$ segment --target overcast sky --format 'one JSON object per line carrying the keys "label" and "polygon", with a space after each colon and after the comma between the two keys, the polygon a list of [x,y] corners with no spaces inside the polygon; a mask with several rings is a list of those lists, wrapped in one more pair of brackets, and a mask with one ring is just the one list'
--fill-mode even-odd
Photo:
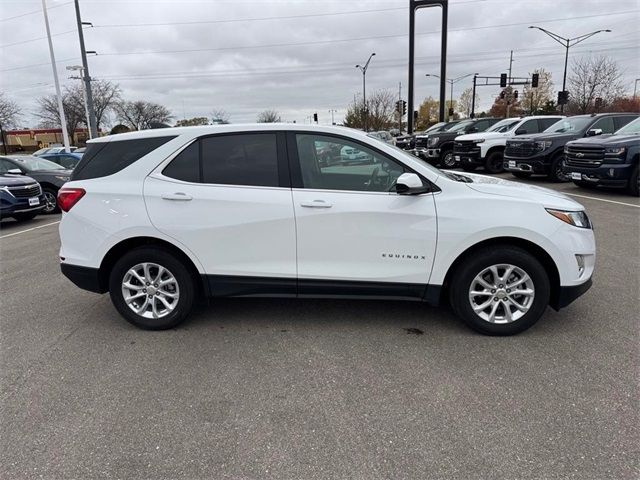
{"label": "overcast sky", "polygon": [[[316,111],[322,123],[330,123],[330,109],[336,109],[336,121],[341,121],[349,102],[362,93],[362,75],[354,66],[365,61],[371,52],[376,52],[367,74],[367,92],[384,88],[397,92],[399,81],[406,100],[408,49],[408,0],[80,0],[83,21],[93,22],[94,28],[85,28],[86,49],[98,51],[98,55],[89,57],[91,76],[119,83],[126,99],[154,101],[168,107],[176,119],[210,115],[212,109],[226,109],[233,122],[253,122],[262,109],[278,109],[284,120],[302,122]],[[556,91],[561,87],[564,49],[540,31],[527,29],[531,23],[571,38],[598,29],[612,29],[613,33],[601,33],[573,48],[569,58],[603,54],[613,57],[624,71],[625,88],[632,93],[635,79],[640,77],[640,0],[450,0],[449,19],[448,78],[477,72],[483,75],[497,75],[508,70],[510,49],[514,51],[513,76],[526,76],[536,68],[544,68],[552,73]],[[24,126],[35,126],[36,97],[55,93],[40,0],[0,0],[0,90],[22,107]],[[438,9],[420,10],[416,22],[416,105],[427,95],[437,96],[437,79],[425,77],[424,73],[439,73],[439,43],[440,15]],[[80,63],[73,2],[68,0],[47,0],[59,77],[63,85],[71,82],[66,66]],[[494,87],[479,88],[480,110],[488,108],[499,90]],[[471,77],[456,83],[454,97],[471,85]]]}

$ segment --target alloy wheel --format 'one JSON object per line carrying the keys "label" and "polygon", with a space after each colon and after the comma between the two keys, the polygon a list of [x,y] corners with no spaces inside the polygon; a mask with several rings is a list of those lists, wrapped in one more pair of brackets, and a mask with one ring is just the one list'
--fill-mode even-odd
{"label": "alloy wheel", "polygon": [[47,191],[44,192],[45,204],[44,213],[53,213],[57,206],[57,199],[55,195],[51,192]]}
{"label": "alloy wheel", "polygon": [[170,314],[178,304],[180,293],[177,280],[169,270],[159,264],[147,262],[138,264],[129,269],[124,275],[121,286],[124,302],[133,312],[145,318],[155,319],[164,317]]}
{"label": "alloy wheel", "polygon": [[468,293],[468,298],[472,308],[476,314],[486,322],[497,324],[505,324],[515,322],[524,316],[534,303],[535,295],[535,289],[532,279],[522,268],[509,264],[496,264],[482,270],[472,281]]}
{"label": "alloy wheel", "polygon": [[445,167],[450,168],[454,168],[455,164],[454,156],[452,152],[449,152],[444,155],[442,162]]}

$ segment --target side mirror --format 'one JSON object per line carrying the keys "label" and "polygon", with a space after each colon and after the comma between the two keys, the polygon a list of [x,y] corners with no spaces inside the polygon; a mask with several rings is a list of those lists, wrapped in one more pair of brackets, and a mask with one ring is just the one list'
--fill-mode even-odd
{"label": "side mirror", "polygon": [[418,175],[414,173],[404,173],[400,175],[396,181],[395,188],[397,193],[401,195],[415,195],[428,192],[431,190],[428,187],[424,185],[422,181]]}
{"label": "side mirror", "polygon": [[21,175],[24,173],[18,168],[12,168],[7,171],[7,173],[17,175]]}
{"label": "side mirror", "polygon": [[590,137],[591,136],[603,135],[603,130],[598,128],[591,128],[593,129],[589,129],[586,133],[586,136]]}

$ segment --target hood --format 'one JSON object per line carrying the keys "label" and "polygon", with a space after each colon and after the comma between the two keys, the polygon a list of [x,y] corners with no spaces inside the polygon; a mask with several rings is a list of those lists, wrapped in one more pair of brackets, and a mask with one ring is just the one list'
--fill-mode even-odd
{"label": "hood", "polygon": [[473,179],[473,183],[468,183],[467,186],[475,191],[488,194],[514,198],[521,200],[528,200],[539,203],[546,207],[549,207],[568,210],[584,210],[583,206],[566,195],[556,191],[539,186],[521,183],[500,178],[468,173],[459,174]]}
{"label": "hood", "polygon": [[579,144],[608,146],[609,145],[615,146],[616,145],[640,145],[640,135],[638,134],[622,135],[607,134],[579,139],[572,143],[572,145]]}
{"label": "hood", "polygon": [[512,135],[508,132],[503,133],[495,132],[478,132],[480,133],[466,134],[457,136],[455,140],[466,141],[481,139],[487,139],[510,138]]}
{"label": "hood", "polygon": [[18,186],[29,185],[37,182],[34,179],[28,176],[20,175],[14,175],[9,174],[5,175],[0,175],[0,187],[5,186]]}

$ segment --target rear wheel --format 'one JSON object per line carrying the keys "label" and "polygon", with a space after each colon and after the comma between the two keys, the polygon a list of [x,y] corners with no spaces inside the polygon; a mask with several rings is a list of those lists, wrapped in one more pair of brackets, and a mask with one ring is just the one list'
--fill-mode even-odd
{"label": "rear wheel", "polygon": [[190,312],[194,301],[195,282],[186,266],[169,251],[155,247],[140,247],[129,252],[116,262],[110,274],[109,285],[111,299],[118,312],[128,321],[138,327],[150,330],[161,330],[174,327],[183,322]]}
{"label": "rear wheel", "polygon": [[444,152],[441,156],[441,160],[440,161],[442,167],[447,168],[454,168],[456,165],[455,158],[452,151],[450,150]]}
{"label": "rear wheel", "polygon": [[499,151],[495,151],[490,153],[487,158],[485,162],[485,170],[490,173],[500,173],[504,171],[503,162],[503,152]]}
{"label": "rear wheel", "polygon": [[524,331],[537,322],[544,312],[549,302],[550,292],[550,282],[545,269],[535,257],[519,247],[506,246],[487,248],[476,252],[462,263],[453,274],[449,294],[453,310],[468,326],[481,333],[489,335],[511,335]]}
{"label": "rear wheel", "polygon": [[528,172],[511,172],[514,177],[521,179],[527,179],[531,177],[532,175],[532,173]]}
{"label": "rear wheel", "polygon": [[35,211],[36,212],[18,213],[13,215],[13,217],[17,222],[27,221],[31,220],[37,216],[39,212]]}
{"label": "rear wheel", "polygon": [[569,175],[565,174],[562,169],[563,168],[564,154],[560,153],[555,155],[551,163],[549,172],[548,177],[551,181],[556,183],[569,181],[570,179]]}
{"label": "rear wheel", "polygon": [[639,171],[639,167],[637,164],[634,170],[629,181],[628,188],[629,193],[634,196],[640,196],[640,184]]}

